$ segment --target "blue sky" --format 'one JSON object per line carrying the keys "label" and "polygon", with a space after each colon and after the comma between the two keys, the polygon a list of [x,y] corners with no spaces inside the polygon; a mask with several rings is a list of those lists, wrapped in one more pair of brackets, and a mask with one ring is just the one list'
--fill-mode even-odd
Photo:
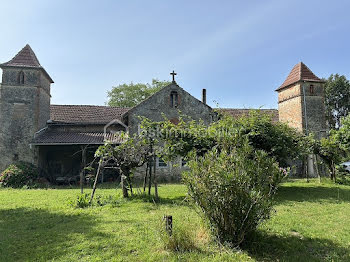
{"label": "blue sky", "polygon": [[174,69],[178,74],[177,83],[196,97],[200,97],[202,87],[207,89],[208,103],[213,106],[218,103],[220,107],[247,108],[277,108],[277,96],[274,90],[281,84],[295,64],[302,60],[318,77],[327,77],[332,73],[340,73],[349,77],[350,59],[350,34],[349,1],[283,1],[279,0],[265,1],[170,1],[163,0],[117,1],[34,1],[24,1],[13,0],[1,2],[0,45],[0,61],[5,62],[11,59],[25,44],[29,43],[37,55],[39,60],[55,81],[52,87],[52,104],[86,104],[103,105],[107,99],[107,91],[113,86],[126,82],[151,82],[152,77],[162,80],[171,80],[170,72]]}

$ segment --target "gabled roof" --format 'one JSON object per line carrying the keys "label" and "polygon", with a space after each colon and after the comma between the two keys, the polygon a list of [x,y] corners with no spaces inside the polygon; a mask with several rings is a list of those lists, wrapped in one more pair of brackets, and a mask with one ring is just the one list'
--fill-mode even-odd
{"label": "gabled roof", "polygon": [[321,82],[325,82],[324,81],[317,77],[304,63],[300,62],[299,63],[295,65],[284,82],[283,83],[276,91],[278,91],[284,88],[296,83],[300,81]]}
{"label": "gabled roof", "polygon": [[122,117],[126,116],[129,112],[131,112],[136,108],[140,107],[141,106],[145,103],[152,97],[157,95],[162,91],[165,89],[169,88],[174,87],[181,89],[183,92],[187,94],[194,99],[198,101],[207,107],[211,109],[212,109],[209,105],[205,104],[201,101],[193,96],[185,90],[178,85],[174,80],[173,82],[166,86],[162,88],[158,91],[153,94],[142,101],[138,104],[131,108],[122,115]]}
{"label": "gabled roof", "polygon": [[228,114],[234,118],[238,118],[246,116],[248,116],[251,111],[257,111],[261,114],[270,116],[273,122],[278,122],[279,120],[279,113],[277,109],[244,109],[226,108],[219,108],[218,111],[223,113],[227,113]]}
{"label": "gabled roof", "polygon": [[54,82],[45,70],[40,64],[40,63],[31,47],[30,47],[28,43],[22,50],[18,52],[16,56],[14,57],[9,61],[0,65],[1,69],[3,67],[17,67],[32,68],[36,68],[42,70],[47,76],[51,82],[52,83]]}
{"label": "gabled roof", "polygon": [[64,124],[106,124],[115,119],[121,120],[121,115],[128,111],[130,108],[113,107],[105,106],[77,105],[50,105],[50,119],[53,123]]}

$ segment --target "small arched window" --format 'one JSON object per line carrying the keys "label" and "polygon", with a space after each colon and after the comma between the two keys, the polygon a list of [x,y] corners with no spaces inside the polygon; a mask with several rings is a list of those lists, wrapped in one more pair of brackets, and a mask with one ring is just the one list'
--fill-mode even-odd
{"label": "small arched window", "polygon": [[314,85],[311,84],[310,87],[310,94],[314,94]]}
{"label": "small arched window", "polygon": [[178,107],[178,93],[176,91],[172,91],[170,94],[170,103],[171,107],[176,108]]}
{"label": "small arched window", "polygon": [[19,74],[18,78],[18,82],[20,85],[24,85],[24,76],[25,78],[24,73],[22,70]]}

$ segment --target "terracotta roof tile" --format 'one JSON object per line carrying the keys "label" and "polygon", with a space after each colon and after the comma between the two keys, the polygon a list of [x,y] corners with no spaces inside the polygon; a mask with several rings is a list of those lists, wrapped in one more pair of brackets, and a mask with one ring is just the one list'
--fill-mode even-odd
{"label": "terracotta roof tile", "polygon": [[0,65],[2,67],[23,67],[36,68],[40,69],[47,75],[51,82],[52,83],[54,82],[46,71],[40,64],[40,63],[31,47],[27,44],[22,50],[18,52],[16,56],[14,57],[9,61]]}
{"label": "terracotta roof tile", "polygon": [[50,109],[51,121],[55,123],[78,124],[105,124],[115,119],[121,120],[122,115],[130,109],[126,108],[115,107],[101,106],[79,105],[51,105]]}
{"label": "terracotta roof tile", "polygon": [[283,83],[276,91],[278,91],[295,83],[301,81],[321,82],[325,82],[324,81],[317,77],[304,63],[300,62],[301,63],[296,64],[291,71],[286,79]]}
{"label": "terracotta roof tile", "polygon": [[14,58],[7,62],[2,64],[4,66],[18,66],[31,67],[42,68],[35,54],[29,45],[27,44]]}
{"label": "terracotta roof tile", "polygon": [[273,122],[278,122],[279,120],[279,114],[277,109],[240,109],[226,108],[222,108],[218,110],[224,113],[226,113],[234,117],[235,118],[239,118],[244,116],[248,116],[251,111],[255,110],[262,114],[266,114],[271,116]]}
{"label": "terracotta roof tile", "polygon": [[63,131],[51,130],[48,129],[43,131],[36,136],[32,142],[33,145],[61,145],[66,144],[64,145],[83,144],[91,144],[102,145],[106,141],[111,141],[118,144],[122,142],[121,138],[111,133],[107,133],[106,136],[102,133],[96,132],[67,132]]}

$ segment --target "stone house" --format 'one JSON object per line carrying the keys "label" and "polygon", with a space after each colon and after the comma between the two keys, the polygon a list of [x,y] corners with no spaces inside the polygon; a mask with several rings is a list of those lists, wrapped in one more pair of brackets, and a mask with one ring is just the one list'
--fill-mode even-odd
{"label": "stone house", "polygon": [[[54,83],[50,76],[42,66],[30,46],[26,45],[13,59],[0,65],[2,71],[2,81],[0,88],[0,170],[4,170],[7,166],[15,161],[26,161],[36,164],[53,182],[57,177],[68,176],[78,176],[83,164],[92,161],[94,152],[98,146],[113,137],[113,132],[127,129],[131,133],[136,132],[140,121],[139,116],[143,116],[155,121],[163,120],[163,114],[172,121],[178,121],[179,112],[196,120],[202,119],[206,124],[214,120],[215,114],[212,108],[206,104],[206,90],[203,90],[202,101],[196,98],[177,85],[174,79],[172,83],[148,98],[133,108],[123,108],[103,106],[68,105],[51,105],[51,84]],[[284,83],[277,89],[279,109],[263,109],[262,112],[271,115],[275,121],[283,121],[302,132],[313,132],[321,136],[325,135],[327,128],[325,118],[323,81],[316,76],[302,63],[298,63],[292,70]],[[157,163],[158,169],[165,176],[170,173],[179,173],[184,166],[180,159],[179,165],[168,164],[158,159]],[[221,108],[222,111],[237,117],[248,114],[250,109],[243,109]]]}

